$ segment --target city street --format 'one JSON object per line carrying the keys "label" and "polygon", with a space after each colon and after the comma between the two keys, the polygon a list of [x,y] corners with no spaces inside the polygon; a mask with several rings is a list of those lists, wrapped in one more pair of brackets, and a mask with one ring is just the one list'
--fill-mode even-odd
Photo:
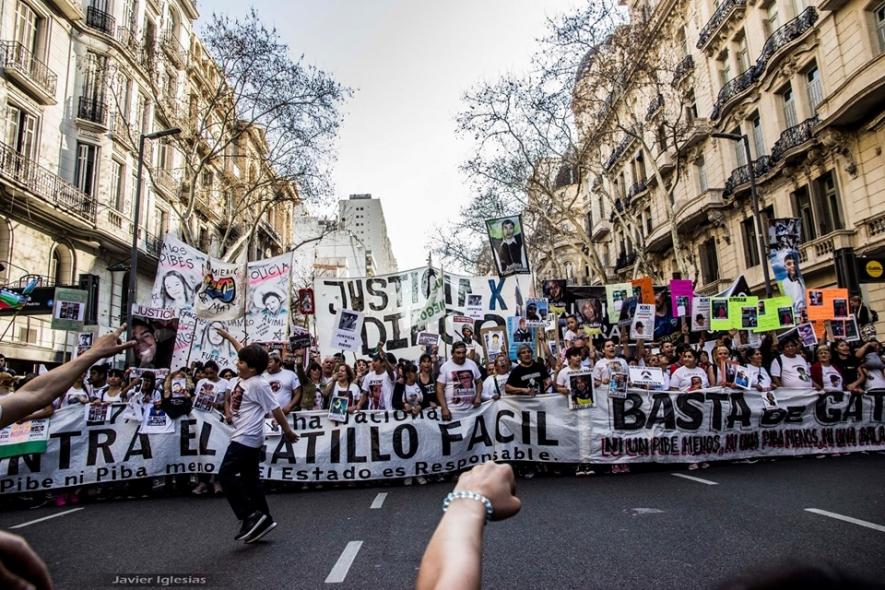
{"label": "city street", "polygon": [[[832,565],[879,580],[885,573],[885,498],[885,454],[873,453],[817,460],[811,457],[745,464],[723,464],[699,471],[652,466],[632,475],[520,479],[517,486],[524,510],[512,520],[489,525],[485,539],[484,588],[708,588],[743,570],[778,564],[785,560]],[[268,499],[279,527],[255,546],[232,541],[237,526],[224,499],[182,497],[97,503],[71,507],[6,512],[0,515],[0,527],[23,535],[46,560],[58,589],[110,588],[116,576],[142,574],[208,576],[207,588],[413,587],[423,549],[440,515],[440,503],[452,484],[438,483],[425,486],[379,486],[350,489],[327,489],[271,494]]]}

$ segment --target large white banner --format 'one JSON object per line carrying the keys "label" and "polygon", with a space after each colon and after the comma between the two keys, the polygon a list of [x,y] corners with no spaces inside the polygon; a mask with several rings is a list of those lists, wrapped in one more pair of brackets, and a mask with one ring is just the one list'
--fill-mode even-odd
{"label": "large white banner", "polygon": [[[885,450],[885,390],[861,394],[778,390],[773,406],[758,393],[717,389],[687,393],[630,390],[624,398],[598,397],[594,406],[570,411],[565,396],[546,395],[535,398],[506,397],[463,411],[453,410],[453,420],[444,423],[436,410],[428,410],[415,417],[400,411],[376,411],[351,414],[343,424],[330,421],[326,412],[299,412],[288,417],[301,439],[289,444],[279,435],[268,436],[261,470],[265,479],[304,482],[387,479],[456,471],[488,460],[560,463],[676,463],[860,451]],[[231,429],[217,412],[196,411],[175,421],[175,431],[166,435],[139,433],[140,422],[124,422],[124,404],[112,406],[105,422],[87,423],[82,406],[66,407],[52,416],[47,452],[0,459],[0,493],[16,493],[164,475],[218,472]]]}
{"label": "large white banner", "polygon": [[203,363],[209,360],[215,361],[221,370],[228,368],[236,370],[237,352],[230,343],[219,335],[217,328],[225,329],[239,342],[245,341],[244,320],[241,318],[227,321],[217,320],[206,320],[196,317],[192,310],[182,310],[179,314],[179,322],[171,368],[177,368],[189,366],[196,361]]}
{"label": "large white banner", "polygon": [[[363,355],[369,354],[380,342],[384,342],[386,350],[399,356],[417,358],[424,350],[417,345],[417,333],[424,331],[440,334],[444,342],[449,344],[461,338],[446,331],[445,317],[439,318],[426,325],[422,323],[412,323],[412,318],[426,308],[434,277],[439,276],[440,269],[421,268],[388,275],[354,278],[324,278],[316,280],[314,286],[316,301],[316,326],[318,334],[332,334],[338,323],[338,315],[343,308],[362,312],[365,319],[361,333]],[[531,275],[520,275],[505,277],[471,277],[445,273],[444,294],[448,314],[466,315],[469,294],[481,294],[482,319],[476,320],[474,334],[478,335],[483,326],[506,325],[506,318],[515,314],[525,298],[530,297]],[[320,342],[323,354],[331,354],[338,351],[329,347],[329,341],[322,337]]]}
{"label": "large white banner", "polygon": [[201,286],[207,261],[207,255],[168,234],[165,239],[161,250],[158,267],[151,295],[151,306],[157,308],[179,309],[192,307],[194,303],[196,290]]}
{"label": "large white banner", "polygon": [[246,331],[249,342],[286,342],[288,338],[288,331],[290,312],[290,301],[292,252],[275,257],[249,263],[247,271],[248,289],[248,299],[246,311]]}

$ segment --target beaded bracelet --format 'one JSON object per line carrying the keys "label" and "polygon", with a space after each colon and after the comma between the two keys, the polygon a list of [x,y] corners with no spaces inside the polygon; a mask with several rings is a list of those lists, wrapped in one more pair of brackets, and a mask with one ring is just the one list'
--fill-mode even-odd
{"label": "beaded bracelet", "polygon": [[491,521],[494,511],[491,501],[486,497],[478,493],[471,491],[453,491],[447,495],[443,502],[443,512],[447,511],[452,501],[463,498],[478,501],[484,505],[486,514],[486,522]]}

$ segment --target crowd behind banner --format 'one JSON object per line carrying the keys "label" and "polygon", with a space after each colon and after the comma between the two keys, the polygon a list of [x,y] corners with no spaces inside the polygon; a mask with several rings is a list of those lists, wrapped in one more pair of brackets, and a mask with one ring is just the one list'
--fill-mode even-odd
{"label": "crowd behind banner", "polygon": [[[237,342],[260,342],[272,353],[264,377],[298,432],[317,431],[294,446],[279,441],[276,425],[267,419],[269,464],[324,460],[332,464],[367,463],[368,478],[423,477],[414,463],[445,463],[432,474],[463,468],[461,461],[489,454],[505,459],[578,464],[577,474],[589,472],[593,463],[611,463],[615,473],[638,461],[682,461],[703,468],[707,460],[771,454],[835,453],[882,445],[883,351],[873,328],[878,314],[844,289],[797,289],[789,284],[774,298],[750,296],[744,280],[712,298],[696,294],[690,280],[675,280],[656,286],[649,277],[596,287],[568,285],[565,280],[547,280],[535,289],[514,244],[525,250],[520,219],[497,223],[498,245],[514,246],[507,277],[464,277],[428,267],[386,276],[316,280],[313,291],[301,289],[292,304],[291,254],[247,264],[224,264],[170,237],[165,241],[150,306],[134,305],[135,364],[122,368],[98,364],[38,419],[0,432],[0,489],[17,493],[22,476],[46,469],[39,453],[57,454],[59,471],[84,459],[80,482],[50,475],[50,488],[100,481],[90,470],[125,462],[132,477],[156,477],[191,455],[192,447],[217,449],[230,421],[229,393],[236,384]],[[785,281],[802,279],[792,261],[798,224],[784,223],[771,230],[772,260],[785,261]],[[188,473],[203,473],[199,494],[216,484],[203,468],[219,459],[199,449]],[[0,367],[0,395],[10,394],[16,377]],[[662,452],[662,448],[692,448],[696,443],[704,452]],[[138,450],[142,449],[143,471],[132,471]]]}

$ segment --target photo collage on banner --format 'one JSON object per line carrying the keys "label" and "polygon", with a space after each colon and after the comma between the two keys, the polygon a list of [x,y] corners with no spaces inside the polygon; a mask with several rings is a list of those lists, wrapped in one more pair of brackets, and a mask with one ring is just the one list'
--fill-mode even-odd
{"label": "photo collage on banner", "polygon": [[499,275],[503,277],[515,274],[526,274],[530,273],[529,265],[522,220],[522,214],[499,218],[486,220],[486,226],[492,253]]}

